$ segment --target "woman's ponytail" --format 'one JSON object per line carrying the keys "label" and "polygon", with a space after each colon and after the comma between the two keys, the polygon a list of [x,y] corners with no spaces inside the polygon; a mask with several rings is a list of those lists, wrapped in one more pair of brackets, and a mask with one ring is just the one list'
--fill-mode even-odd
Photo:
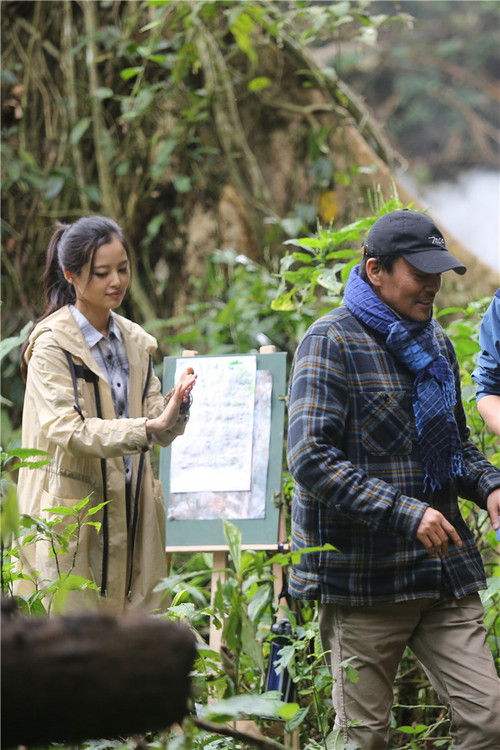
{"label": "woman's ponytail", "polygon": [[43,276],[43,287],[45,312],[40,320],[67,304],[75,303],[75,293],[73,285],[68,282],[64,276],[59,258],[58,249],[61,238],[70,225],[58,223],[47,248],[46,264]]}
{"label": "woman's ponytail", "polygon": [[57,222],[55,231],[52,236],[47,249],[45,270],[43,276],[44,312],[34,323],[21,349],[21,375],[25,383],[27,376],[27,364],[24,356],[29,343],[29,336],[36,325],[42,320],[65,305],[73,303],[75,299],[74,287],[66,280],[59,262],[58,247],[62,236],[69,225]]}

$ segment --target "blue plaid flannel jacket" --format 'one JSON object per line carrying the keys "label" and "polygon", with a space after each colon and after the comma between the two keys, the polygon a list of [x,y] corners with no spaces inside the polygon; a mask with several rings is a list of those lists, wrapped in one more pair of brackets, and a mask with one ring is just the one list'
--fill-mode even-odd
{"label": "blue plaid flannel jacket", "polygon": [[[290,595],[300,599],[316,599],[323,603],[366,605],[448,595],[461,597],[486,587],[484,567],[471,532],[460,513],[457,496],[471,500],[485,509],[488,494],[500,484],[500,471],[489,463],[470,440],[461,398],[459,369],[452,343],[436,322],[436,334],[443,353],[454,372],[457,392],[456,418],[463,447],[467,475],[435,492],[424,493],[424,470],[420,459],[412,403],[413,375],[385,349],[383,338],[357,321],[343,305],[316,321],[307,331],[296,352],[289,383],[287,458],[294,483],[292,506],[292,550],[331,543],[337,550],[304,553],[290,571]],[[430,556],[415,535],[426,507],[438,508],[456,528],[464,544],[461,549],[451,543],[446,556]]]}

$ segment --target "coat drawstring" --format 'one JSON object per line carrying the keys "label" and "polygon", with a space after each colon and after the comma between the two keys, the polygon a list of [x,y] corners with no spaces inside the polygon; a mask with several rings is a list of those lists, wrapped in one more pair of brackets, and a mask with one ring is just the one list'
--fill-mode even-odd
{"label": "coat drawstring", "polygon": [[[134,501],[132,522],[131,535],[130,566],[127,587],[127,597],[130,602],[132,596],[132,583],[134,559],[135,545],[139,509],[140,493],[142,484],[145,456],[149,449],[146,445],[142,450],[139,461]],[[149,386],[153,367],[152,356],[149,354],[149,361],[148,370],[142,397],[142,403],[144,404]]]}
{"label": "coat drawstring", "polygon": [[[78,377],[94,385],[97,416],[102,419],[102,409],[98,382],[99,378],[97,374],[86,368],[81,365],[75,364],[69,352],[64,350],[69,366],[72,379],[75,399],[74,408],[84,422],[85,418],[79,404],[77,381]],[[105,458],[100,458],[103,489],[103,499],[104,503],[103,512],[103,545],[102,572],[100,592],[101,597],[105,596],[107,588],[108,569],[109,559],[109,528],[107,500],[107,467]]]}

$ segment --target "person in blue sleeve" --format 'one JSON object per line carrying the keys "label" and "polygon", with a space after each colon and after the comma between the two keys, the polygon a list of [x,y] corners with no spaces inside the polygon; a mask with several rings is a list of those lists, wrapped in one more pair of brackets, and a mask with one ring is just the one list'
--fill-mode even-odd
{"label": "person in blue sleeve", "polygon": [[[317,600],[321,638],[332,671],[335,726],[341,728],[344,740],[363,750],[384,750],[389,738],[394,679],[405,648],[409,647],[420,661],[436,691],[449,710],[453,750],[500,750],[500,685],[483,620],[484,612],[478,592],[488,586],[481,557],[471,531],[459,512],[459,495],[488,510],[494,529],[499,528],[500,498],[500,471],[487,461],[470,439],[461,398],[459,369],[452,343],[433,316],[433,306],[445,270],[463,274],[467,269],[448,251],[442,233],[428,215],[406,209],[388,213],[377,220],[365,238],[362,262],[351,271],[345,291],[344,304],[311,324],[295,354],[289,385],[287,458],[294,482],[292,504],[292,550],[331,544],[336,549],[304,553],[290,571],[290,594],[296,598]],[[360,675],[358,682],[347,681],[342,663],[349,659]]]}
{"label": "person in blue sleeve", "polygon": [[498,288],[480,325],[479,342],[481,349],[477,362],[477,367],[472,375],[478,386],[476,392],[477,408],[486,425],[491,431],[500,436],[500,290]]}

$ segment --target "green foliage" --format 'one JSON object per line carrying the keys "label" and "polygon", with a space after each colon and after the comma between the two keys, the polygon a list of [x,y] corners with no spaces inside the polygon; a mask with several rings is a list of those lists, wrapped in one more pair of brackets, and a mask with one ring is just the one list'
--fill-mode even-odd
{"label": "green foliage", "polygon": [[27,336],[32,323],[28,322],[18,335],[5,338],[0,341],[0,362],[3,366],[4,357],[8,356],[13,351],[17,350],[24,342]]}
{"label": "green foliage", "polygon": [[[4,445],[14,446],[20,442],[19,429],[13,429],[7,407],[18,407],[22,401],[24,390],[19,375],[19,349],[26,339],[32,323],[28,321],[19,334],[5,338],[0,341],[0,361],[4,391],[0,396],[0,419],[2,440]],[[9,397],[5,395],[7,391]]]}
{"label": "green foliage", "polygon": [[310,322],[342,302],[343,289],[351,270],[361,259],[360,246],[366,233],[379,216],[402,207],[400,199],[394,198],[379,205],[376,215],[360,219],[346,226],[337,228],[332,225],[327,229],[320,227],[314,236],[288,240],[284,244],[299,247],[300,251],[287,252],[281,260],[279,276],[280,282],[277,295],[270,306],[274,310],[286,312],[297,310]]}
{"label": "green foliage", "polygon": [[292,353],[298,336],[304,332],[308,322],[298,310],[291,311],[285,316],[271,307],[278,290],[279,279],[272,260],[260,265],[232,249],[216,250],[210,257],[206,277],[192,279],[196,300],[186,305],[183,315],[168,321],[158,320],[144,325],[147,330],[157,336],[163,347],[174,351],[182,346],[192,348],[203,354],[243,353],[256,352],[261,345],[274,344],[278,350]]}
{"label": "green foliage", "polygon": [[[208,606],[208,592],[205,587],[214,573],[212,555],[198,555],[176,563],[190,569],[185,572],[181,569],[158,587],[171,594],[172,600],[167,616],[174,619],[185,618],[197,629],[199,640],[198,657],[194,673],[194,695],[203,719],[212,722],[215,734],[218,724],[250,718],[265,732],[271,722],[281,722],[285,733],[300,732],[302,748],[322,747],[331,725],[331,678],[323,660],[316,616],[308,606],[301,609],[300,614],[280,606],[293,625],[293,639],[281,649],[277,670],[288,669],[295,685],[295,695],[290,703],[284,703],[278,693],[263,693],[265,672],[271,643],[270,626],[278,611],[278,603],[273,601],[273,564],[288,565],[292,557],[291,553],[280,553],[270,557],[268,553],[241,549],[241,532],[230,522],[224,521],[224,532],[229,552],[228,567],[217,571],[212,603]],[[221,631],[222,646],[219,654],[206,645],[209,617],[213,627]],[[203,619],[195,618],[194,607],[188,605],[196,578],[201,589]],[[205,747],[207,732],[197,730],[190,726],[192,747]],[[218,747],[238,747],[242,745],[219,741]],[[188,580],[192,590],[182,605]],[[346,663],[347,676],[355,678],[353,669]]]}
{"label": "green foliage", "polygon": [[[43,615],[63,612],[69,595],[71,591],[98,591],[97,586],[91,581],[73,573],[78,550],[81,531],[84,526],[92,526],[100,532],[100,524],[91,519],[105,504],[89,507],[90,495],[71,508],[65,506],[48,509],[55,517],[49,520],[18,513],[16,484],[11,476],[22,468],[34,469],[49,464],[51,459],[45,451],[17,448],[0,451],[1,481],[0,489],[1,511],[1,550],[2,554],[1,589],[3,594],[15,597],[21,609],[27,614]],[[56,561],[57,575],[53,580],[41,580],[38,572],[32,568],[27,555],[31,546],[40,541],[48,542],[52,556]],[[73,547],[70,563],[65,557],[63,570],[62,559]]]}

